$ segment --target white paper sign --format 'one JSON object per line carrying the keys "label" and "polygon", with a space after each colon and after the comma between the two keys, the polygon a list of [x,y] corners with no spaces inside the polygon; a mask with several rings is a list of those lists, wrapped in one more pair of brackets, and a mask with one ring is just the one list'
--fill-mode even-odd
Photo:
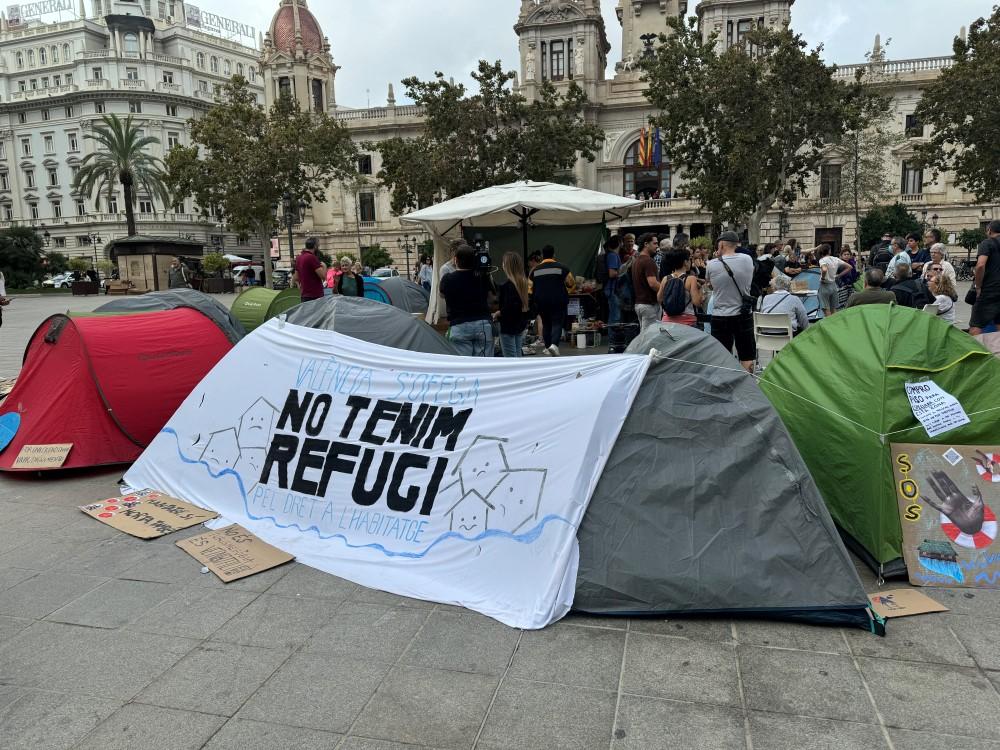
{"label": "white paper sign", "polygon": [[633,355],[544,359],[485,359],[422,354],[373,345],[335,333],[274,322],[258,329],[230,352],[198,386],[124,478],[132,486],[152,486],[217,512],[306,564],[371,587],[403,595],[469,607],[515,627],[540,628],[562,617],[572,605],[578,564],[577,529],[648,365],[648,357]]}
{"label": "white paper sign", "polygon": [[929,380],[916,383],[906,383],[905,388],[914,415],[924,427],[929,437],[933,437],[970,423],[970,419],[957,399]]}

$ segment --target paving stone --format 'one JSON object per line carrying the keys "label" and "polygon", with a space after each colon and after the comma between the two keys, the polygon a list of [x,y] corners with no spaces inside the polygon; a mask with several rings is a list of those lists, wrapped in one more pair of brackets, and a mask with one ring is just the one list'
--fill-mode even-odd
{"label": "paving stone", "polygon": [[136,698],[138,702],[173,708],[230,716],[261,686],[288,657],[291,651],[282,649],[263,649],[223,643],[204,643],[189,653],[152,683]]}
{"label": "paving stone", "polygon": [[444,748],[470,748],[480,727],[499,680],[497,676],[402,666],[396,666],[389,673],[358,719],[351,732],[365,737],[428,745]]}
{"label": "paving stone", "polygon": [[138,637],[135,633],[119,630],[102,630],[58,623],[37,622],[0,646],[0,662],[3,666],[3,679],[12,684],[29,687],[76,692],[128,700],[195,646],[193,640],[153,635]]}
{"label": "paving stone", "polygon": [[344,579],[302,564],[294,564],[282,578],[274,584],[267,592],[273,595],[294,596],[328,598],[342,600],[347,598],[358,589],[358,585]]}
{"label": "paving stone", "polygon": [[770,750],[876,750],[889,747],[879,726],[872,725],[752,711],[750,712],[751,736],[754,748],[766,748]]}
{"label": "paving stone", "polygon": [[922,587],[921,592],[949,608],[952,613],[976,616],[982,618],[1000,619],[1000,592],[988,590],[973,590],[962,588],[954,588]]}
{"label": "paving stone", "polygon": [[349,656],[355,658],[366,658],[391,663],[397,660],[429,615],[428,611],[402,607],[391,607],[345,602],[334,612],[325,625],[316,632],[304,647],[307,652]]}
{"label": "paving stone", "polygon": [[864,685],[851,657],[810,652],[739,646],[740,667],[748,707],[753,709],[866,723],[875,723],[877,719],[865,692]]}
{"label": "paving stone", "polygon": [[17,532],[22,543],[0,555],[0,569],[14,567],[39,571],[51,570],[84,551],[95,543],[83,543],[64,540],[46,532]]}
{"label": "paving stone", "polygon": [[306,643],[313,634],[332,617],[339,605],[335,600],[279,596],[262,594],[212,635],[212,640],[269,648],[292,648]]}
{"label": "paving stone", "polygon": [[[371,697],[389,669],[389,665],[366,659],[340,657],[333,659],[322,659],[313,654],[299,652],[286,662],[247,702],[237,715],[238,718],[267,722],[280,722],[289,725],[341,733],[345,732]],[[424,699],[432,693],[420,690],[419,694]]]}
{"label": "paving stone", "polygon": [[508,676],[582,687],[617,691],[619,682],[626,632],[599,628],[563,627],[524,632],[519,643]]}
{"label": "paving stone", "polygon": [[342,739],[342,735],[309,729],[237,719],[231,719],[205,746],[205,750],[335,750]]}
{"label": "paving stone", "polygon": [[405,664],[468,672],[480,672],[488,674],[502,674],[509,664],[518,638],[518,631],[477,613],[456,613],[433,611],[400,661]]}
{"label": "paving stone", "polygon": [[616,692],[584,689],[577,687],[537,683],[508,677],[501,686],[489,714],[477,747],[486,750],[519,750],[530,747],[541,747],[550,750],[579,750],[583,748],[606,748],[610,739],[616,704]]}
{"label": "paving stone", "polygon": [[1000,697],[988,680],[977,669],[943,665],[929,665],[880,659],[859,658],[860,666],[886,724],[891,727],[996,739],[1000,739]]}
{"label": "paving stone", "polygon": [[110,716],[81,743],[76,750],[199,750],[226,720],[222,717],[138,704],[129,704]]}
{"label": "paving stone", "polygon": [[39,574],[37,570],[10,567],[6,568],[0,569],[0,590],[1,592]]}
{"label": "paving stone", "polygon": [[986,740],[979,738],[973,738],[897,729],[890,729],[889,733],[896,750],[958,750],[1000,750],[1000,742]]}
{"label": "paving stone", "polygon": [[29,691],[26,689],[11,685],[0,684],[0,708],[2,708],[17,700]]}
{"label": "paving stone", "polygon": [[373,739],[352,736],[346,738],[337,750],[435,750],[427,746]]}
{"label": "paving stone", "polygon": [[436,603],[402,596],[381,590],[358,586],[349,598],[351,601],[369,604],[374,604],[386,606],[395,606],[422,609],[434,609]]}
{"label": "paving stone", "polygon": [[79,518],[59,528],[57,534],[58,538],[73,542],[83,543],[98,542],[120,536],[122,532],[105,524],[79,513]]}
{"label": "paving stone", "polygon": [[693,748],[701,750],[731,750],[745,747],[745,735],[742,711],[728,707],[672,701],[623,694],[618,710],[611,746],[612,750],[675,750]]}
{"label": "paving stone", "polygon": [[0,614],[10,616],[37,619],[44,617],[106,582],[108,578],[53,571],[39,574],[24,581],[0,593]]}
{"label": "paving stone", "polygon": [[239,591],[217,590],[192,584],[183,587],[171,597],[151,609],[128,627],[143,632],[203,639],[207,638],[241,611],[257,597],[256,593]]}
{"label": "paving stone", "polygon": [[149,544],[145,557],[137,563],[121,572],[118,577],[124,579],[180,584],[182,585],[191,583],[201,575],[200,566],[196,560],[175,545],[155,545]]}
{"label": "paving stone", "polygon": [[1000,620],[991,620],[978,617],[963,615],[947,615],[944,619],[978,665],[984,669],[1000,670],[1000,649],[998,645],[1000,641]]}
{"label": "paving stone", "polygon": [[622,691],[629,693],[680,700],[741,706],[733,645],[709,643],[683,639],[630,633],[626,647]]}
{"label": "paving stone", "polygon": [[[192,581],[192,585],[218,590],[259,593],[269,591],[271,587],[285,576],[290,568],[290,563],[264,571],[260,573],[230,582],[226,583],[213,573],[201,574]],[[192,561],[200,571],[200,567],[192,557]]]}
{"label": "paving stone", "polygon": [[784,648],[831,653],[850,653],[839,628],[768,620],[740,620],[735,623],[738,641],[742,644]]}
{"label": "paving stone", "polygon": [[100,697],[23,690],[17,699],[7,704],[0,712],[0,743],[5,750],[15,750],[68,749],[72,747],[123,704],[119,701]]}
{"label": "paving stone", "polygon": [[565,625],[570,625],[586,627],[595,627],[619,630],[627,630],[629,625],[629,618],[625,617],[615,617],[596,615],[572,611],[554,625],[557,627]]}
{"label": "paving stone", "polygon": [[149,543],[124,534],[120,534],[110,539],[89,544],[78,554],[60,561],[55,567],[79,573],[115,577],[142,560],[149,554]]}
{"label": "paving stone", "polygon": [[689,638],[695,640],[718,642],[732,642],[732,629],[730,621],[721,619],[689,618],[631,618],[630,632],[664,635]]}
{"label": "paving stone", "polygon": [[169,584],[126,580],[111,580],[101,585],[47,616],[46,620],[103,628],[117,628],[129,623],[176,592],[176,587]]}
{"label": "paving stone", "polygon": [[0,616],[0,644],[13,637],[32,624],[33,620],[25,618],[17,618]]}
{"label": "paving stone", "polygon": [[[859,629],[845,629],[849,646],[855,655],[910,661],[974,666],[975,662],[949,628],[948,618],[937,615],[928,615],[917,617],[895,618],[888,623],[886,637],[881,637]],[[1000,634],[1000,621],[996,621],[993,632]]]}

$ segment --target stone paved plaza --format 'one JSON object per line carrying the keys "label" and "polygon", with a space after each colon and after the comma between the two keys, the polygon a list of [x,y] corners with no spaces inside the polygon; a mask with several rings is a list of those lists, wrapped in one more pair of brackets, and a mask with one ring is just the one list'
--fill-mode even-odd
{"label": "stone paved plaza", "polygon": [[[626,749],[685,748],[959,750],[1000,746],[1000,591],[926,590],[951,612],[891,621],[886,639],[861,631],[745,620],[568,618],[542,631],[516,631],[478,614],[370,590],[295,563],[225,586],[173,544],[199,530],[190,530],[145,543],[85,517],[76,506],[116,494],[120,470],[45,477],[0,475],[0,748],[276,750],[398,750],[403,748]],[[43,316],[71,304],[85,310],[104,300],[45,299],[15,301],[0,335],[0,375],[16,372],[24,341]],[[860,570],[868,591],[878,587],[870,571]]]}

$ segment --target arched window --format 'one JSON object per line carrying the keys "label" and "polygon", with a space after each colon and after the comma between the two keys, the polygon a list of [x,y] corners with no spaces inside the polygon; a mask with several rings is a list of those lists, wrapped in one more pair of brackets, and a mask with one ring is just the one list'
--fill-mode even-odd
{"label": "arched window", "polygon": [[17,51],[15,54],[15,59],[16,66],[19,70],[24,67],[24,57],[21,51]]}
{"label": "arched window", "polygon": [[125,53],[133,53],[137,54],[139,51],[139,45],[138,36],[134,33],[125,33],[123,38]]}
{"label": "arched window", "polygon": [[196,64],[199,69],[204,69],[205,65],[205,57],[203,52],[198,52],[196,55]]}
{"label": "arched window", "polygon": [[67,43],[63,45],[63,60],[67,62],[71,61],[71,50],[70,45]]}
{"label": "arched window", "polygon": [[624,180],[623,193],[627,196],[632,194],[641,199],[650,199],[663,195],[669,199],[671,193],[671,168],[669,162],[662,160],[658,167],[654,163],[649,166],[643,165],[639,157],[639,140],[636,140],[629,148],[625,155],[624,166]]}
{"label": "arched window", "polygon": [[35,62],[35,54],[33,49],[29,49],[27,52],[27,61],[29,66],[34,68]]}
{"label": "arched window", "polygon": [[211,56],[210,61],[210,69],[212,73],[219,73],[219,59],[215,56]]}
{"label": "arched window", "polygon": [[232,75],[232,66],[230,60],[226,59],[224,62],[224,75],[228,77]]}
{"label": "arched window", "polygon": [[255,65],[251,64],[248,69],[249,71],[249,81],[253,83],[256,79],[256,69]]}
{"label": "arched window", "polygon": [[42,47],[38,51],[39,60],[39,64],[43,65],[47,64],[47,53],[46,48]]}
{"label": "arched window", "polygon": [[237,75],[242,76],[244,76],[244,65],[241,63],[237,63],[236,69],[237,73]]}
{"label": "arched window", "polygon": [[59,48],[56,46],[51,46],[51,59],[53,63],[58,63],[60,59],[59,56]]}

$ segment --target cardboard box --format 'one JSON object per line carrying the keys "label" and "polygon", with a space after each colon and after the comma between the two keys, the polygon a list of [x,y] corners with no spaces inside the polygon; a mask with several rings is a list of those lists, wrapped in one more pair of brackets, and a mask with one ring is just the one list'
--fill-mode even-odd
{"label": "cardboard box", "polygon": [[257,574],[294,560],[294,556],[268,544],[237,524],[229,526],[177,542],[176,545],[195,558],[201,565],[206,567],[226,583]]}

